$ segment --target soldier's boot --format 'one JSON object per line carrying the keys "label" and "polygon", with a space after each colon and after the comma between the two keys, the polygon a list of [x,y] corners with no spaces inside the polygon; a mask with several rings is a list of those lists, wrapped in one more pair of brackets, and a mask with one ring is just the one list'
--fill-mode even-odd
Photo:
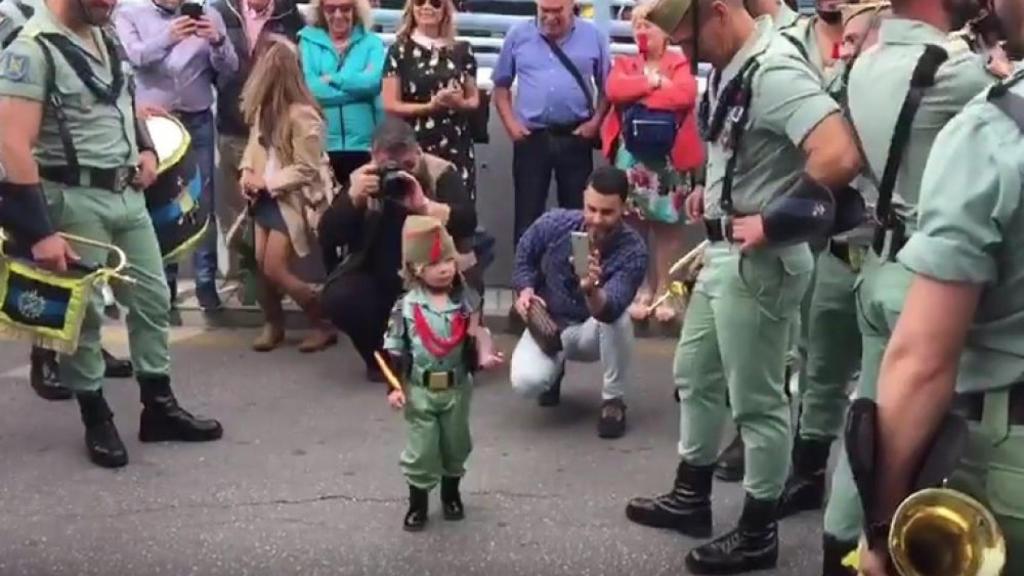
{"label": "soldier's boot", "polygon": [[443,515],[445,520],[457,521],[465,518],[465,512],[459,488],[461,478],[457,477],[443,477],[441,481],[441,498],[443,509]]}
{"label": "soldier's boot", "polygon": [[411,532],[417,532],[423,530],[427,522],[429,505],[429,492],[411,485],[409,487],[409,508],[405,516],[403,526],[404,530]]}
{"label": "soldier's boot", "polygon": [[715,477],[724,482],[738,482],[743,479],[745,467],[744,464],[744,444],[741,436],[738,431],[733,440],[720,454],[716,463]]}
{"label": "soldier's boot", "polygon": [[855,576],[856,572],[853,568],[847,567],[842,564],[844,558],[857,549],[859,543],[842,541],[831,535],[825,534],[823,540],[823,555],[822,576]]}
{"label": "soldier's boot", "polygon": [[798,436],[795,441],[792,457],[792,470],[784,488],[779,504],[779,519],[804,511],[821,509],[824,504],[827,466],[832,440],[817,440],[805,439]]}
{"label": "soldier's boot", "polygon": [[118,379],[131,378],[134,373],[133,363],[127,359],[120,359],[114,356],[105,349],[102,349],[102,353],[105,364],[105,377]]}
{"label": "soldier's boot", "polygon": [[30,356],[30,384],[35,393],[41,398],[52,401],[68,400],[72,398],[73,394],[69,389],[61,385],[59,374],[59,369],[56,352],[38,347],[33,347]]}
{"label": "soldier's boot", "polygon": [[770,569],[776,566],[778,557],[777,500],[758,500],[747,494],[743,511],[737,528],[714,540],[690,551],[686,558],[686,565],[692,574],[738,574],[756,570]]}
{"label": "soldier's boot", "polygon": [[224,431],[217,420],[197,418],[180,407],[171,389],[169,377],[164,375],[159,376],[147,375],[138,377],[143,407],[140,419],[139,440],[145,442],[177,441],[194,442],[213,441],[221,438]]}
{"label": "soldier's boot", "polygon": [[651,498],[647,497],[633,498],[626,507],[626,515],[631,521],[647,526],[672,529],[695,538],[706,538],[711,536],[712,526],[711,494],[714,465],[696,467],[681,460],[677,468],[674,484],[671,491],[665,494]]}
{"label": "soldier's boot", "polygon": [[79,392],[75,394],[80,410],[81,417],[86,429],[85,441],[90,460],[97,465],[106,468],[117,468],[127,465],[128,457],[126,449],[113,422],[113,415],[101,391],[93,392]]}

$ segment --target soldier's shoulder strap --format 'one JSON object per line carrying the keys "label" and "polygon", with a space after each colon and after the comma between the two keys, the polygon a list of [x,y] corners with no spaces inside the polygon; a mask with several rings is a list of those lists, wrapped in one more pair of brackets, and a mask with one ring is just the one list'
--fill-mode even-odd
{"label": "soldier's shoulder strap", "polygon": [[[0,39],[0,49],[5,49],[11,44],[21,31],[25,25],[19,24],[12,27],[12,28],[7,35]],[[21,14],[25,21],[26,21],[32,18],[34,14],[34,10],[32,7],[20,2],[15,2],[14,5]],[[4,22],[4,16],[0,13],[0,23]]]}
{"label": "soldier's shoulder strap", "polygon": [[889,216],[893,192],[906,146],[909,141],[913,120],[927,89],[934,85],[937,71],[948,58],[948,52],[940,45],[928,44],[919,58],[912,73],[906,95],[898,114],[879,187],[879,196],[876,210],[879,220],[885,223]]}
{"label": "soldier's shoulder strap", "polygon": [[1024,78],[1024,72],[1019,72],[1008,79],[993,86],[987,91],[986,100],[1002,112],[1014,122],[1023,133],[1024,131],[1024,97],[1023,97],[1009,90]]}
{"label": "soldier's shoulder strap", "polygon": [[803,28],[805,36],[808,30],[813,30],[810,18],[802,18],[796,20],[792,23],[780,29],[778,33],[794,47],[799,53],[805,62],[811,65],[812,61],[806,47],[805,43],[797,36],[801,29],[800,24],[804,21],[808,22],[807,26]]}
{"label": "soldier's shoulder strap", "polygon": [[40,49],[44,58],[45,77],[44,82],[44,99],[49,105],[54,115],[64,151],[66,166],[73,171],[77,171],[79,167],[77,153],[65,113],[63,98],[56,84],[56,66],[53,54],[47,42],[43,39],[43,35],[36,31],[32,31],[29,36],[33,39]]}

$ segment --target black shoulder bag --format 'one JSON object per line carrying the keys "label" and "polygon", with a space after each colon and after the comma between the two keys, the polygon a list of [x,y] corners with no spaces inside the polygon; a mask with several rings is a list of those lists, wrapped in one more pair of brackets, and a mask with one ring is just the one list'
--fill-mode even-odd
{"label": "black shoulder bag", "polygon": [[[584,80],[581,73],[556,42],[545,36],[541,35],[542,39],[546,42],[558,60],[574,79],[586,99],[588,111],[588,120],[593,117],[595,113],[594,102],[590,89]],[[594,147],[600,149],[600,139],[594,139]]]}

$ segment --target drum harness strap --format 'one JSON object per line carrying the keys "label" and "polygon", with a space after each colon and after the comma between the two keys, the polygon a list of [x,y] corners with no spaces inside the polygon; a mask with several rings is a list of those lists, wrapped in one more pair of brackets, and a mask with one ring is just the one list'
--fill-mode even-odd
{"label": "drum harness strap", "polygon": [[995,85],[987,93],[986,100],[997,108],[1013,121],[1023,133],[1024,131],[1024,98],[1008,90],[1024,79],[1024,75],[1018,75],[1008,80]]}
{"label": "drum harness strap", "polygon": [[[13,28],[10,33],[0,41],[0,48],[5,49],[10,45],[22,30],[23,26],[18,26]],[[27,20],[32,18],[34,14],[34,9],[30,6],[26,5],[21,2],[16,2],[15,4],[17,8],[21,13],[23,17]]]}
{"label": "drum harness strap", "polygon": [[911,75],[909,88],[898,115],[890,145],[884,171],[878,189],[879,194],[876,210],[876,218],[878,223],[873,240],[873,251],[880,257],[884,248],[886,234],[889,229],[893,232],[888,259],[894,261],[897,253],[905,240],[905,231],[904,220],[892,208],[892,198],[901,162],[908,144],[914,117],[927,89],[934,85],[937,71],[948,58],[948,52],[939,45],[927,44]]}
{"label": "drum harness strap", "polygon": [[[711,90],[705,90],[699,107],[698,118],[701,133],[705,142],[713,142],[718,139],[726,124],[727,117],[731,124],[727,145],[731,153],[726,163],[720,196],[720,206],[724,214],[722,230],[725,237],[731,236],[729,221],[735,214],[732,196],[733,184],[742,136],[745,132],[753,95],[753,81],[760,67],[760,58],[767,48],[748,59],[736,74],[717,95],[714,113],[711,115],[710,94]],[[722,74],[716,69],[713,73],[712,85],[717,90]]]}
{"label": "drum harness strap", "polygon": [[[105,87],[100,79],[96,77],[81,50],[63,35],[51,33],[42,33],[32,36],[42,51],[46,64],[45,92],[46,99],[53,111],[64,151],[67,170],[74,174],[82,170],[64,109],[64,101],[55,79],[55,61],[51,50],[48,45],[52,45],[72,68],[78,77],[101,103],[117,107],[117,100],[126,83],[122,62],[118,54],[118,49],[111,37],[105,32],[101,32],[111,66],[112,78],[110,85]],[[129,92],[134,102],[134,92],[131,82],[127,82]],[[123,112],[118,108],[123,124]]]}

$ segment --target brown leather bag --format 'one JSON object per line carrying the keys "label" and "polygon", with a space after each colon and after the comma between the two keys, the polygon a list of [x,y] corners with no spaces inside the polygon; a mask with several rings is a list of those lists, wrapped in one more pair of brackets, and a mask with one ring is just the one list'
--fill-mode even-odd
{"label": "brown leather bag", "polygon": [[552,319],[545,306],[534,300],[528,308],[526,322],[527,328],[533,338],[543,352],[550,357],[555,357],[562,349],[561,330],[557,323]]}

